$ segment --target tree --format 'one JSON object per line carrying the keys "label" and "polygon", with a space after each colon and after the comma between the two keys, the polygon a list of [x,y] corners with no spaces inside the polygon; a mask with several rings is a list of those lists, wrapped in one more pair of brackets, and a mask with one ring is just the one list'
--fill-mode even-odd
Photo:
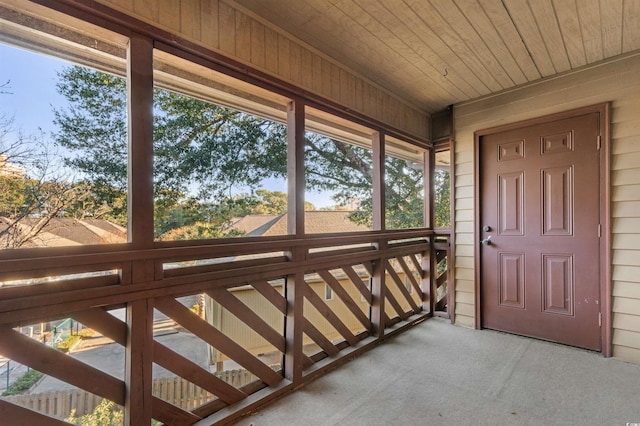
{"label": "tree", "polygon": [[[160,88],[154,88],[154,187],[156,234],[160,236],[169,230],[201,223],[208,223],[212,229],[223,229],[226,221],[241,214],[275,214],[285,211],[286,194],[262,190],[246,193],[246,188],[256,188],[264,179],[273,178],[285,179],[287,175],[287,130],[285,125]],[[114,202],[116,193],[121,194],[126,190],[127,145],[125,112],[126,84],[122,78],[76,66],[65,69],[59,76],[58,90],[69,102],[68,108],[55,110],[55,121],[59,129],[55,136],[58,144],[73,154],[67,162],[96,186],[94,193],[109,206]],[[358,211],[351,215],[355,222],[370,224],[372,207],[372,159],[370,150],[309,132],[306,136],[306,185],[308,189],[332,191],[337,205],[358,204]],[[404,160],[389,160],[387,168],[387,209],[391,227],[422,226],[422,204],[422,173],[407,166]],[[127,206],[121,206],[113,215],[124,214]]]}
{"label": "tree", "polygon": [[[14,127],[14,118],[3,112],[0,116],[0,247],[5,249],[23,247],[27,245],[38,245],[37,238],[54,217],[60,216],[73,207],[79,212],[79,205],[90,195],[89,187],[85,184],[73,182],[65,177],[56,161],[55,153],[51,152],[43,134],[35,136],[26,134]],[[0,94],[8,94],[5,90],[7,83],[0,87]]]}
{"label": "tree", "polygon": [[74,408],[69,417],[70,418],[64,419],[74,425],[83,426],[111,426],[122,425],[124,420],[124,414],[122,410],[117,407],[115,403],[104,398],[96,407],[93,412],[79,417],[76,416],[76,411]]}
{"label": "tree", "polygon": [[451,227],[450,192],[450,173],[448,170],[440,169],[436,169],[434,174],[435,188],[434,198],[435,210],[435,215],[434,222],[436,227]]}

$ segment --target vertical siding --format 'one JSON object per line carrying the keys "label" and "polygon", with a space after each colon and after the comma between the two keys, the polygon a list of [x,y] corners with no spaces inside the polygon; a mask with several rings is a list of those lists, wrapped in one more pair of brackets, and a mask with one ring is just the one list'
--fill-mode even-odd
{"label": "vertical siding", "polygon": [[640,363],[640,77],[640,55],[608,63],[573,74],[556,78],[486,99],[459,105],[455,110],[456,134],[456,266],[456,316],[458,325],[472,326],[474,322],[474,245],[477,239],[473,229],[474,209],[473,155],[474,131],[603,102],[611,101],[612,108],[611,145],[612,214],[610,231],[612,235],[613,355],[625,360]]}
{"label": "vertical siding", "polygon": [[363,114],[420,138],[428,138],[428,118],[426,114],[360,76],[298,40],[293,36],[272,26],[238,6],[215,0],[98,0],[108,6],[165,30],[269,74]]}

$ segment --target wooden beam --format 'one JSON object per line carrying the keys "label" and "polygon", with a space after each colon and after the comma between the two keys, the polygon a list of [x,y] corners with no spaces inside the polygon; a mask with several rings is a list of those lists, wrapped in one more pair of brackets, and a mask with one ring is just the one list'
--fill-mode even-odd
{"label": "wooden beam", "polygon": [[423,153],[424,164],[423,181],[425,198],[424,199],[424,227],[431,229],[434,229],[435,223],[434,224],[435,214],[435,203],[434,199],[435,193],[434,187],[435,165],[435,149],[429,149]]}
{"label": "wooden beam", "polygon": [[305,234],[304,213],[304,203],[305,181],[304,167],[305,133],[305,106],[302,100],[298,99],[290,102],[287,108],[287,134],[288,138],[287,143],[288,197],[288,234],[301,237]]}
{"label": "wooden beam", "polygon": [[372,303],[372,296],[370,291],[359,276],[351,265],[345,265],[340,267],[347,275],[351,281],[358,290],[362,296],[367,302],[370,306]]}
{"label": "wooden beam", "polygon": [[153,350],[153,308],[150,299],[142,299],[128,303],[126,314],[127,337],[125,351],[125,380],[126,386],[125,413],[125,425],[131,425],[150,424],[152,417],[152,387],[153,381],[152,372]]}
{"label": "wooden beam", "polygon": [[289,275],[286,281],[285,290],[286,301],[285,334],[286,348],[283,367],[285,378],[293,382],[295,386],[303,382],[303,378],[302,373],[305,366],[305,355],[303,351],[303,328],[304,284],[304,273],[300,272],[296,272],[295,274]]}
{"label": "wooden beam", "polygon": [[391,291],[390,292],[388,288],[386,290],[385,288],[385,293],[386,299],[402,320],[403,320],[409,317],[412,313],[411,311],[409,312],[405,312]]}
{"label": "wooden beam", "polygon": [[127,340],[127,328],[126,323],[122,321],[110,314],[102,308],[98,307],[82,311],[74,312],[70,314],[72,318],[85,325],[97,331],[121,345],[126,346]]}
{"label": "wooden beam", "polygon": [[[398,288],[411,307],[414,313],[418,313],[420,310],[414,301],[397,273],[388,260],[384,262],[386,262],[387,272],[395,283]],[[388,294],[388,295],[392,292],[389,292]]]}
{"label": "wooden beam", "polygon": [[[409,279],[414,290],[418,292],[418,294],[422,294],[422,290],[412,271],[407,263],[402,256],[398,256],[396,259],[402,268],[406,276]],[[420,273],[420,276],[422,272],[421,269],[417,269]],[[414,257],[411,254],[410,257]]]}
{"label": "wooden beam", "polygon": [[9,402],[0,398],[0,419],[9,422],[5,424],[19,425],[40,426],[69,426],[69,423],[57,419],[37,412]]}
{"label": "wooden beam", "polygon": [[130,38],[130,45],[128,51],[128,95],[127,99],[128,111],[128,130],[129,146],[128,169],[129,173],[128,210],[128,237],[134,248],[152,248],[154,239],[153,157],[153,39],[133,34]]}
{"label": "wooden beam", "polygon": [[170,349],[156,341],[154,344],[154,361],[168,370],[182,377],[216,396],[227,404],[232,404],[248,396],[235,387],[220,379],[195,363]]}
{"label": "wooden beam", "polygon": [[303,332],[315,342],[329,356],[336,356],[339,352],[338,348],[319,330],[310,322],[305,318],[303,318]]}
{"label": "wooden beam", "polygon": [[304,283],[304,294],[306,298],[316,309],[338,332],[344,339],[348,341],[351,346],[357,346],[358,340],[355,336],[342,321],[313,290],[305,281]]}
{"label": "wooden beam", "polygon": [[112,376],[43,344],[4,325],[0,325],[0,351],[4,356],[68,383],[112,401],[120,405],[125,405],[125,386],[123,382]]}
{"label": "wooden beam", "polygon": [[260,281],[253,281],[249,284],[262,295],[266,299],[271,303],[281,312],[286,315],[287,311],[287,302],[285,298],[267,281],[262,280]]}
{"label": "wooden beam", "polygon": [[372,136],[372,156],[373,168],[372,172],[373,200],[373,230],[380,231],[384,231],[386,227],[385,224],[385,183],[384,179],[385,171],[385,136],[384,132],[375,132]]}
{"label": "wooden beam", "polygon": [[190,426],[202,418],[188,411],[186,411],[167,402],[159,398],[155,397],[153,399],[153,417],[166,425],[179,426]]}
{"label": "wooden beam", "polygon": [[275,386],[282,380],[281,376],[263,363],[241,346],[207,322],[196,315],[188,309],[171,297],[156,299],[156,306],[159,310],[176,321],[188,330],[229,357],[242,366],[257,376],[263,381],[271,386]]}
{"label": "wooden beam", "polygon": [[206,290],[206,293],[213,299],[266,340],[283,354],[285,351],[285,340],[283,335],[275,330],[257,314],[243,303],[235,296],[225,289]]}
{"label": "wooden beam", "polygon": [[327,270],[319,270],[318,273],[322,278],[331,288],[349,310],[367,330],[371,331],[372,325],[370,319],[362,311],[358,305],[353,300],[347,291],[342,286],[338,280]]}
{"label": "wooden beam", "polygon": [[[246,395],[196,364],[171,350],[154,339],[153,344],[153,361],[164,368],[175,373],[217,396],[228,405],[246,397]],[[125,323],[100,308],[95,308],[91,310],[73,313],[71,317],[96,330],[120,344],[126,345],[127,328]]]}

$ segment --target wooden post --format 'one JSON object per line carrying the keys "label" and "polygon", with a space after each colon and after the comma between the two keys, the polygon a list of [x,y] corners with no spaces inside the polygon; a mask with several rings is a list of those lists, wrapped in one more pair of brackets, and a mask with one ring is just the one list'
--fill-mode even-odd
{"label": "wooden post", "polygon": [[149,298],[127,303],[127,343],[125,355],[125,425],[131,426],[151,423],[152,415],[152,366],[153,354],[152,350],[153,344],[153,307]]}
{"label": "wooden post", "polygon": [[[437,277],[436,275],[435,252],[434,242],[436,237],[432,234],[429,239],[430,243],[430,250],[423,254],[422,264],[425,271],[427,271],[422,281],[422,290],[423,294],[422,307],[423,311],[427,311],[431,314],[435,312]],[[424,153],[424,190],[425,196],[424,203],[424,226],[430,229],[434,229],[435,223],[434,181],[435,167],[435,149],[430,149]]]}
{"label": "wooden post", "polygon": [[[304,163],[305,133],[305,106],[303,100],[294,100],[288,106],[288,230],[288,234],[293,234],[298,238],[304,238],[305,229],[304,216],[304,190],[305,186]],[[285,378],[295,383],[301,383],[304,357],[303,350],[303,321],[304,317],[303,306],[304,300],[303,296],[304,272],[298,272],[287,277],[284,291],[287,302],[287,307],[285,321],[285,341],[284,372]],[[297,248],[288,254],[292,262],[303,262],[306,258],[306,248]]]}
{"label": "wooden post", "polygon": [[128,169],[129,182],[128,199],[128,238],[135,248],[151,248],[154,240],[153,158],[153,43],[151,39],[132,34],[128,51],[128,136],[129,146]]}
{"label": "wooden post", "polygon": [[[385,185],[384,181],[385,155],[385,135],[381,132],[375,132],[372,137],[373,171],[373,231],[385,231]],[[377,248],[380,253],[380,258],[374,263],[371,287],[372,294],[371,317],[372,326],[374,335],[381,340],[384,336],[385,325],[385,271],[384,262],[387,245],[386,239],[381,239],[377,244]]]}
{"label": "wooden post", "polygon": [[288,182],[288,233],[300,238],[304,236],[305,229],[304,216],[304,201],[305,181],[304,160],[305,138],[305,108],[303,100],[296,100],[289,103],[287,110],[288,149],[287,158]]}
{"label": "wooden post", "polygon": [[430,149],[424,152],[423,156],[424,172],[423,174],[424,178],[424,192],[425,196],[424,201],[424,226],[430,229],[434,229],[435,225],[435,199],[434,201],[435,193],[434,187],[435,165],[435,149]]}

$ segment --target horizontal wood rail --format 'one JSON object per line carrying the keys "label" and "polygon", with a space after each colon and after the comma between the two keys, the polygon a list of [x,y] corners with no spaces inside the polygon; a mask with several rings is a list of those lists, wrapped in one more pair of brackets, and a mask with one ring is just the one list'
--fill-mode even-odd
{"label": "horizontal wood rail", "polygon": [[[189,246],[163,244],[153,249],[105,251],[85,254],[41,251],[37,259],[18,258],[14,252],[11,259],[2,260],[0,296],[0,354],[127,408],[129,375],[150,375],[153,363],[162,367],[189,386],[189,394],[209,395],[198,407],[181,402],[149,385],[136,397],[150,404],[150,416],[166,424],[225,423],[297,387],[383,341],[386,337],[447,310],[447,280],[448,236],[422,230],[310,236],[304,239],[288,238],[215,241]],[[123,368],[123,378],[100,371],[100,366],[69,356],[21,333],[19,327],[70,318],[92,329],[125,352],[123,365],[137,360],[139,368]],[[171,333],[194,340],[209,354],[208,366],[182,352],[184,348],[159,341],[157,326],[169,322]],[[61,419],[14,405],[15,401],[0,401],[0,410],[20,419],[54,424]],[[215,373],[228,361],[236,362],[256,380],[252,383],[228,383]],[[119,307],[127,307],[127,319],[109,313]],[[196,313],[182,297],[201,300]]]}

